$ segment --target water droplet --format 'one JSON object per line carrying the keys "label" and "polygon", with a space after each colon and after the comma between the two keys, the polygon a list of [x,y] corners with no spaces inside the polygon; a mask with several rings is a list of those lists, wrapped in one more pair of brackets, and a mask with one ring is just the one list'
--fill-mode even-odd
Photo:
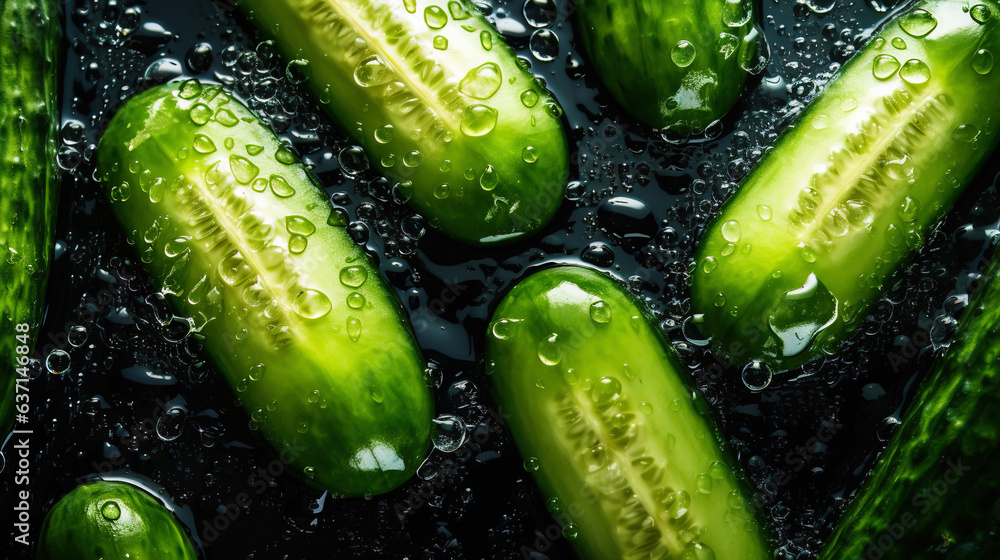
{"label": "water droplet", "polygon": [[349,266],[343,268],[340,273],[340,280],[342,284],[349,287],[358,288],[362,286],[366,282],[368,275],[367,271],[365,268],[357,266]]}
{"label": "water droplet", "polygon": [[722,20],[725,25],[729,27],[741,27],[750,21],[752,14],[751,5],[748,0],[726,0],[722,13]]}
{"label": "water droplet", "polygon": [[731,243],[735,243],[739,241],[741,236],[741,230],[740,225],[737,221],[731,220],[724,223],[721,227],[721,231],[723,238]]}
{"label": "water droplet", "polygon": [[703,259],[702,264],[702,269],[705,274],[710,273],[717,267],[718,263],[716,257],[708,256]]}
{"label": "water droplet", "polygon": [[988,6],[981,4],[977,4],[971,8],[969,12],[973,20],[981,24],[986,23],[991,18],[992,14]]}
{"label": "water droplet", "polygon": [[432,44],[435,49],[440,50],[447,50],[449,42],[447,38],[441,35],[438,35],[433,38]]}
{"label": "water droplet", "polygon": [[467,19],[471,16],[464,6],[456,0],[451,0],[448,4],[448,9],[450,14],[453,19],[459,21]]}
{"label": "water droplet", "polygon": [[324,293],[313,289],[303,289],[296,296],[293,304],[293,308],[296,313],[301,316],[308,319],[316,319],[324,316],[332,310],[332,303]]}
{"label": "water droplet", "polygon": [[173,441],[179,438],[184,431],[186,419],[186,411],[179,407],[172,407],[158,418],[155,425],[155,430],[158,437],[164,441]]}
{"label": "water droplet", "polygon": [[816,335],[834,323],[838,317],[839,302],[836,297],[812,272],[801,287],[786,292],[780,303],[775,307],[772,315],[768,317],[768,325],[773,333],[782,342],[782,352],[784,356],[796,356],[810,346]]}
{"label": "water droplet", "polygon": [[478,99],[487,99],[493,96],[499,89],[502,84],[502,76],[501,71],[498,65],[492,62],[487,62],[469,71],[459,84],[459,90],[466,95]]}
{"label": "water droplet", "polygon": [[716,480],[723,480],[727,475],[733,472],[723,463],[719,461],[713,461],[709,466],[708,473],[710,477]]}
{"label": "water droplet", "polygon": [[242,156],[236,154],[232,154],[229,159],[230,169],[235,179],[241,184],[248,184],[259,175],[261,169],[248,159]]}
{"label": "water droplet", "polygon": [[403,0],[403,4],[405,9],[408,13],[415,13],[416,9],[416,0]]}
{"label": "water droplet", "polygon": [[524,460],[523,465],[525,470],[529,472],[534,472],[539,470],[540,466],[540,462],[538,458],[534,457],[529,457]]}
{"label": "water droplet", "polygon": [[557,365],[562,360],[562,348],[557,334],[553,333],[539,343],[537,351],[539,359],[545,364],[551,366]]}
{"label": "water droplet", "polygon": [[591,390],[591,398],[595,404],[602,405],[608,405],[617,400],[621,396],[622,386],[619,380],[613,377],[602,377],[598,382]]}
{"label": "water droplet", "polygon": [[498,111],[492,107],[480,104],[468,106],[464,111],[461,123],[461,130],[465,135],[475,137],[482,136],[492,131],[496,125],[498,117]]}
{"label": "water droplet", "polygon": [[757,213],[760,219],[764,221],[770,220],[772,216],[772,211],[770,207],[766,205],[757,205]]}
{"label": "water droplet", "polygon": [[730,33],[721,32],[716,42],[716,51],[720,54],[727,60],[733,56],[738,50],[740,42],[738,37]]}
{"label": "water droplet", "polygon": [[990,73],[994,65],[994,58],[991,52],[985,49],[980,49],[972,56],[972,66],[975,71],[980,74],[985,75]]}
{"label": "water droplet", "polygon": [[925,83],[930,79],[931,73],[929,67],[922,61],[918,59],[910,59],[904,63],[899,72],[900,77],[906,82],[912,84],[921,84]]}
{"label": "water droplet", "polygon": [[536,91],[532,89],[528,89],[521,92],[520,97],[521,103],[526,107],[530,108],[535,106],[539,100],[539,96]]}
{"label": "water droplet", "polygon": [[378,55],[372,55],[361,61],[355,68],[354,73],[354,78],[357,84],[363,87],[372,87],[387,84],[395,79],[395,73],[390,66],[385,63]]}
{"label": "water droplet", "polygon": [[902,30],[913,37],[923,37],[927,35],[935,29],[937,25],[937,21],[931,13],[923,9],[917,9],[900,17],[899,21],[899,25]]}
{"label": "water droplet", "polygon": [[297,234],[305,236],[311,236],[316,230],[316,229],[313,223],[304,217],[296,215],[286,217],[285,221],[285,225],[288,232],[293,234]]}
{"label": "water droplet", "polygon": [[289,237],[288,244],[288,249],[291,254],[295,254],[297,255],[303,253],[307,248],[308,244],[308,240],[305,236],[294,234]]}
{"label": "water droplet", "polygon": [[696,478],[696,488],[699,493],[704,494],[711,494],[713,485],[713,480],[708,474],[704,473],[700,473]]}
{"label": "water droplet", "polygon": [[565,539],[572,541],[578,538],[579,534],[579,527],[574,523],[568,523],[562,530],[562,534]]}
{"label": "water droplet", "polygon": [[762,391],[769,385],[772,379],[773,375],[769,367],[764,363],[757,361],[749,362],[743,369],[742,374],[742,379],[746,387],[753,391]]}
{"label": "water droplet", "polygon": [[71,346],[76,347],[80,347],[84,345],[88,338],[88,332],[85,326],[75,325],[68,331],[68,341]]}
{"label": "water droplet", "polygon": [[369,169],[369,162],[363,150],[360,146],[352,145],[341,150],[338,154],[337,158],[338,164],[343,172],[351,177],[355,177],[363,173]]}
{"label": "water droplet", "polygon": [[815,263],[818,257],[818,256],[811,246],[803,242],[798,244],[800,255],[805,262],[810,263]]}
{"label": "water droplet", "polygon": [[688,66],[695,60],[697,53],[696,47],[690,42],[686,40],[680,40],[672,49],[670,55],[673,62],[679,67],[683,68]]}
{"label": "water droplet", "polygon": [[453,415],[443,414],[433,419],[434,427],[434,431],[432,435],[432,440],[434,447],[445,453],[450,453],[458,450],[465,442],[467,434],[466,424],[461,418]]}
{"label": "water droplet", "polygon": [[430,29],[441,29],[447,24],[448,18],[447,13],[441,7],[434,5],[432,5],[425,8],[424,13],[424,20]]}
{"label": "water droplet", "polygon": [[859,102],[854,97],[849,97],[843,101],[840,107],[842,111],[847,112],[853,111],[855,109],[859,106]]}
{"label": "water droplet", "polygon": [[55,349],[50,352],[46,358],[45,363],[46,368],[50,373],[59,375],[67,372],[71,365],[71,359],[69,353],[61,349]]}
{"label": "water droplet", "polygon": [[203,103],[194,104],[189,111],[189,115],[193,123],[200,125],[206,124],[211,118],[213,114],[211,108],[207,105]]}
{"label": "water droplet", "polygon": [[382,144],[385,144],[392,140],[394,135],[394,129],[391,124],[387,124],[376,129],[374,133],[374,137],[376,141]]}
{"label": "water droplet", "polygon": [[218,110],[215,115],[215,120],[224,126],[229,127],[235,127],[240,121],[230,109],[223,107]]}
{"label": "water droplet", "polygon": [[499,340],[506,340],[515,334],[516,324],[520,322],[518,319],[501,319],[495,322],[494,322],[491,329],[493,336]]}
{"label": "water droplet", "polygon": [[906,44],[904,40],[900,37],[895,37],[890,41],[893,47],[899,50],[905,50]]}
{"label": "water droplet", "polygon": [[297,428],[298,433],[303,434],[307,433],[308,431],[308,424],[306,423],[300,423]]}
{"label": "water droplet", "polygon": [[121,515],[121,509],[117,502],[113,501],[107,501],[101,507],[101,514],[106,520],[115,521],[119,519]]}
{"label": "water droplet", "polygon": [[593,321],[597,323],[604,324],[608,323],[611,319],[612,313],[610,305],[606,302],[602,300],[598,300],[590,305],[590,316]]}
{"label": "water droplet", "polygon": [[492,49],[493,43],[492,34],[488,31],[485,30],[480,33],[480,42],[483,48],[488,51]]}
{"label": "water droplet", "polygon": [[307,81],[311,76],[311,67],[309,61],[306,59],[295,59],[286,64],[285,75],[287,80],[293,84],[301,84]]}
{"label": "water droplet", "polygon": [[536,59],[545,62],[555,60],[559,53],[559,40],[558,36],[554,31],[547,29],[539,29],[533,32],[529,40],[529,46],[530,50]]}
{"label": "water droplet", "polygon": [[353,309],[361,309],[365,305],[366,301],[365,297],[361,293],[357,292],[353,292],[348,295],[346,300],[349,307]]}
{"label": "water droplet", "polygon": [[275,155],[275,159],[279,162],[285,165],[291,165],[297,162],[297,158],[293,152],[286,147],[282,146],[276,150]]}
{"label": "water droplet", "polygon": [[535,163],[538,159],[538,152],[536,148],[532,146],[526,146],[522,151],[522,160],[528,164]]}
{"label": "water droplet", "polygon": [[417,167],[423,163],[423,157],[420,152],[416,150],[413,150],[403,155],[403,162],[406,167]]}
{"label": "water droplet", "polygon": [[436,199],[443,200],[449,197],[451,188],[449,184],[441,184],[433,189],[433,195]]}
{"label": "water droplet", "polygon": [[874,77],[881,80],[885,80],[893,76],[900,66],[899,62],[893,55],[883,54],[875,57],[873,64],[873,73]]}
{"label": "water droplet", "polygon": [[353,316],[349,316],[346,321],[346,326],[349,337],[352,341],[356,342],[360,339],[362,325],[360,319]]}
{"label": "water droplet", "polygon": [[203,154],[210,154],[217,151],[216,145],[214,143],[209,137],[202,134],[196,134],[194,138],[193,146],[196,151]]}
{"label": "water droplet", "polygon": [[955,128],[952,134],[952,138],[957,141],[969,143],[975,141],[978,137],[981,131],[974,125],[970,124],[962,124]]}
{"label": "water droplet", "polygon": [[274,174],[269,177],[269,185],[272,193],[280,198],[286,198],[294,195],[295,191],[283,176]]}

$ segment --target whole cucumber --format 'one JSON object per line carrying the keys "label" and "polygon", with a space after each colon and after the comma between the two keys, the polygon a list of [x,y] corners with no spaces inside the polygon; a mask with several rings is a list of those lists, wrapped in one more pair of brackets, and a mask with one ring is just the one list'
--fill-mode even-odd
{"label": "whole cucumber", "polygon": [[113,118],[97,149],[97,175],[115,213],[154,280],[180,316],[190,318],[193,331],[203,336],[205,349],[251,416],[250,423],[308,483],[340,495],[364,495],[390,491],[411,476],[428,451],[433,405],[423,375],[425,364],[395,294],[344,229],[327,224],[333,209],[296,157],[243,105],[219,87],[191,80],[153,88],[129,100]]}
{"label": "whole cucumber", "polygon": [[362,147],[375,168],[412,189],[411,205],[428,218],[429,224],[465,244],[491,245],[520,239],[545,225],[560,205],[568,179],[568,152],[558,104],[521,64],[499,34],[469,0],[242,0],[239,4],[250,19],[273,38],[289,57],[308,60],[309,85],[330,117]]}
{"label": "whole cucumber", "polygon": [[4,287],[0,296],[0,434],[5,434],[11,424],[16,378],[28,379],[27,365],[42,318],[44,296],[54,242],[59,177],[56,162],[56,142],[58,125],[57,84],[60,39],[61,35],[58,7],[54,0],[1,0],[0,5],[0,26],[4,34],[0,46],[0,76],[4,85],[0,100],[0,155],[3,159],[3,171],[0,178],[0,285]]}
{"label": "whole cucumber", "polygon": [[692,308],[703,332],[713,338],[713,349],[738,365],[758,361],[776,372],[793,368],[837,349],[841,341],[863,320],[889,277],[923,244],[925,236],[954,202],[998,144],[1000,69],[994,69],[994,53],[1000,54],[1000,6],[993,0],[970,4],[962,0],[922,0],[891,19],[863,49],[849,61],[754,168],[705,233],[697,253],[692,280]]}
{"label": "whole cucumber", "polygon": [[995,263],[963,316],[950,347],[933,364],[882,457],[848,507],[822,551],[820,560],[993,559],[1000,557],[1000,480],[995,469],[1000,459],[998,440],[1000,423],[1000,267]]}
{"label": "whole cucumber", "polygon": [[679,137],[703,130],[726,114],[740,96],[749,71],[758,65],[760,35],[754,24],[754,9],[752,0],[663,0],[655,2],[638,2],[619,0],[580,0],[577,12],[578,27],[582,43],[600,79],[619,103],[636,118],[650,126],[662,128]]}
{"label": "whole cucumber", "polygon": [[629,295],[614,281],[592,270],[569,265],[540,271],[519,282],[502,300],[493,315],[487,342],[487,370],[494,394],[521,453],[553,512],[582,559],[615,560],[628,558],[769,559],[768,546],[737,465],[733,463],[700,395],[690,384],[671,347]]}
{"label": "whole cucumber", "polygon": [[37,560],[95,559],[106,560],[196,560],[197,555],[183,528],[170,511],[146,491],[128,483],[113,481],[97,481],[80,485],[60,499],[47,514],[41,528],[37,553]]}

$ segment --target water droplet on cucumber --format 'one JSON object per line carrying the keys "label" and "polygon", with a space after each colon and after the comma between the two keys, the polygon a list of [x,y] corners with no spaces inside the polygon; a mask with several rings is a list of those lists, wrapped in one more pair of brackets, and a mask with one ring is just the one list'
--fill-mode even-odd
{"label": "water droplet on cucumber", "polygon": [[899,25],[902,30],[913,37],[924,37],[933,31],[937,26],[937,21],[931,13],[923,9],[917,9],[900,17],[899,21]]}
{"label": "water droplet on cucumber", "polygon": [[498,65],[492,62],[487,62],[469,71],[459,84],[459,89],[463,94],[476,99],[487,99],[493,96],[499,89],[502,84],[502,74]]}
{"label": "water droplet on cucumber", "polygon": [[688,66],[693,63],[697,55],[697,49],[692,43],[686,40],[679,40],[671,50],[670,56],[672,61],[679,67],[683,68]]}

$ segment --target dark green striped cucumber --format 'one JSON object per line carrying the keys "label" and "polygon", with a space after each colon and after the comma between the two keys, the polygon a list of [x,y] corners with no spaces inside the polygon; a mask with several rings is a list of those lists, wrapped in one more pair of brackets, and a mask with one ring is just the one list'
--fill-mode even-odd
{"label": "dark green striped cucumber", "polygon": [[912,5],[890,21],[838,74],[754,168],[705,233],[697,253],[692,280],[693,319],[713,341],[713,349],[737,365],[758,361],[775,372],[793,368],[837,349],[841,341],[863,320],[889,277],[921,246],[929,229],[944,215],[996,146],[1000,121],[1000,69],[994,69],[994,55],[1000,55],[1000,8],[995,1],[927,0]]}
{"label": "dark green striped cucumber", "polygon": [[1000,555],[1000,478],[996,475],[1000,457],[1000,316],[1000,268],[995,263],[962,319],[950,348],[934,362],[887,448],[840,520],[820,556],[821,560],[997,559]]}
{"label": "dark green striped cucumber", "polygon": [[129,483],[113,481],[95,481],[78,486],[55,504],[45,518],[39,537],[37,560],[95,559],[110,560],[195,560],[197,555],[183,528],[171,512],[148,492]]}
{"label": "dark green striped cucumber", "polygon": [[429,219],[429,224],[463,243],[487,245],[513,241],[544,227],[560,204],[568,178],[568,153],[558,105],[521,64],[499,34],[468,0],[243,0],[239,4],[253,22],[272,36],[289,57],[309,61],[309,85],[333,120],[363,146],[374,167],[413,193],[409,203]]}
{"label": "dark green striped cucumber", "polygon": [[494,311],[487,342],[487,368],[493,392],[528,468],[548,500],[548,506],[583,559],[612,560],[631,558],[738,559],[750,560],[770,558],[765,537],[743,483],[741,472],[729,457],[705,405],[664,337],[629,295],[613,280],[587,268],[564,266],[536,272],[516,285]]}
{"label": "dark green striped cucumber", "polygon": [[648,125],[664,129],[679,137],[703,130],[726,114],[740,96],[749,70],[758,68],[760,56],[758,41],[762,38],[754,24],[752,0],[666,0],[644,3],[621,0],[580,0],[577,13],[580,37],[598,76],[617,101],[632,115]]}
{"label": "dark green striped cucumber", "polygon": [[411,476],[428,451],[432,412],[430,391],[423,378],[424,362],[395,294],[344,229],[330,225],[332,208],[299,161],[249,110],[220,87],[191,80],[154,88],[129,100],[112,120],[97,150],[97,173],[114,211],[155,282],[181,316],[190,318],[193,331],[203,337],[205,350],[224,375],[251,418],[250,423],[308,483],[342,496],[387,492]]}
{"label": "dark green striped cucumber", "polygon": [[3,288],[0,294],[0,433],[7,433],[15,406],[28,394],[23,392],[15,403],[15,385],[17,377],[27,380],[27,365],[42,318],[43,300],[49,270],[57,208],[58,171],[56,166],[58,49],[61,35],[57,3],[53,0],[2,0],[0,4],[0,26],[3,36],[0,46],[0,155],[3,159],[0,180],[0,284]]}

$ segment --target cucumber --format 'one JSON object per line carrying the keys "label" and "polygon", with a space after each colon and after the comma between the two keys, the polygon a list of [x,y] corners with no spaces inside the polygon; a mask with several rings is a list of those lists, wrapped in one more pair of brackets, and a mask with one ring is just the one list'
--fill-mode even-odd
{"label": "cucumber", "polygon": [[67,494],[52,507],[46,516],[41,529],[37,554],[37,560],[95,559],[110,560],[196,560],[197,555],[183,528],[171,512],[146,491],[128,483],[112,481],[97,481],[80,485]]}
{"label": "cucumber", "polygon": [[1000,484],[995,467],[1000,461],[1000,448],[997,444],[1000,417],[1000,304],[1000,267],[994,264],[961,320],[949,349],[933,363],[883,455],[851,502],[819,556],[821,560],[972,559],[994,559],[1000,557]]}
{"label": "cucumber", "polygon": [[401,184],[412,196],[409,203],[427,218],[429,224],[457,240],[472,245],[492,245],[520,239],[545,225],[561,203],[568,178],[567,144],[557,103],[521,64],[496,30],[469,0],[428,1],[408,0],[243,0],[239,4],[250,20],[272,35],[288,57],[309,61],[309,85],[330,117],[364,149],[374,168]]}
{"label": "cucumber", "polygon": [[832,352],[861,321],[891,275],[923,244],[925,236],[954,202],[998,143],[1000,69],[993,69],[993,53],[1000,55],[1000,7],[992,0],[970,4],[962,0],[926,0],[915,4],[889,21],[863,49],[849,61],[754,168],[704,233],[691,278],[693,319],[712,340],[713,349],[735,364],[755,364],[780,373]]}
{"label": "cucumber", "polygon": [[365,495],[386,492],[410,478],[428,451],[433,409],[430,391],[423,378],[425,363],[395,294],[343,228],[331,226],[332,208],[299,161],[246,107],[219,87],[192,80],[153,88],[129,100],[113,118],[97,149],[97,175],[116,215],[150,274],[180,316],[190,318],[192,331],[203,338],[205,351],[228,381],[251,418],[250,423],[308,483],[338,495]]}
{"label": "cucumber", "polygon": [[505,296],[493,314],[487,342],[487,369],[493,392],[525,462],[548,501],[549,509],[563,525],[563,532],[583,559],[610,560],[629,558],[742,559],[748,560],[770,558],[763,528],[756,519],[755,505],[749,500],[739,467],[731,460],[697,390],[691,387],[685,369],[649,318],[617,283],[593,270],[564,265],[538,272],[521,281]]}
{"label": "cucumber", "polygon": [[758,41],[762,38],[754,24],[752,0],[669,0],[641,3],[624,0],[581,0],[578,5],[577,20],[581,42],[600,79],[619,104],[640,121],[682,137],[704,129],[724,116],[739,98],[749,71],[759,65]]}
{"label": "cucumber", "polygon": [[15,403],[15,380],[20,377],[27,380],[27,365],[42,318],[43,300],[53,251],[59,175],[56,163],[56,143],[58,118],[57,85],[60,33],[58,6],[54,0],[5,0],[0,3],[0,26],[5,37],[0,43],[0,74],[3,78],[3,92],[0,96],[0,155],[3,159],[3,171],[0,178],[0,284],[4,287],[0,296],[0,432],[5,434],[10,427]]}

